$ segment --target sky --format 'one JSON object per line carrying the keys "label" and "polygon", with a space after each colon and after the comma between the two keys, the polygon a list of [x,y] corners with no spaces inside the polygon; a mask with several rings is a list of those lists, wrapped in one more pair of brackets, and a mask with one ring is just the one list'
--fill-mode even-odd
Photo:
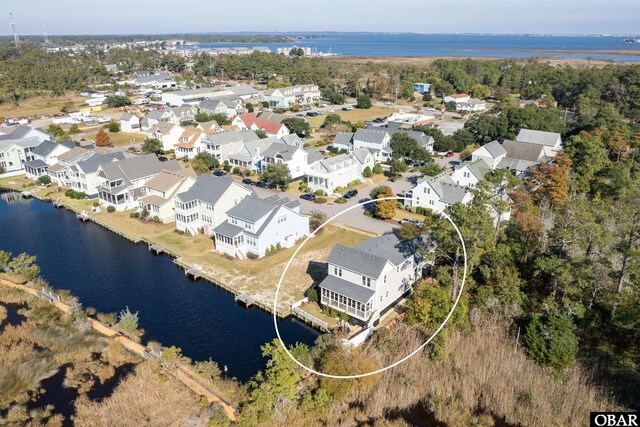
{"label": "sky", "polygon": [[170,0],[0,0],[0,35],[11,35],[8,12],[12,11],[19,34],[104,34],[140,34],[250,32],[304,32],[319,31],[457,33],[598,34],[640,34],[640,0],[339,0]]}

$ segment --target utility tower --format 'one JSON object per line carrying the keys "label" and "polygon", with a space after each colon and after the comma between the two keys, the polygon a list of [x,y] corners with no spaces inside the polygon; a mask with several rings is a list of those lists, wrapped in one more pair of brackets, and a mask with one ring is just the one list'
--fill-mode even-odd
{"label": "utility tower", "polygon": [[18,48],[20,47],[20,40],[17,33],[16,26],[13,20],[13,15],[11,11],[9,11],[10,21],[11,26],[14,38],[15,47]]}

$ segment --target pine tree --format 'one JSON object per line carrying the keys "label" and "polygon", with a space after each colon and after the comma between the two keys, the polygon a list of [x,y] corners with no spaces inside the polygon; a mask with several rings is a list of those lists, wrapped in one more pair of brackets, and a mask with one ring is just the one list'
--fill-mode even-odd
{"label": "pine tree", "polygon": [[97,147],[106,147],[110,145],[110,141],[109,137],[106,133],[102,127],[97,133],[96,135],[95,144]]}

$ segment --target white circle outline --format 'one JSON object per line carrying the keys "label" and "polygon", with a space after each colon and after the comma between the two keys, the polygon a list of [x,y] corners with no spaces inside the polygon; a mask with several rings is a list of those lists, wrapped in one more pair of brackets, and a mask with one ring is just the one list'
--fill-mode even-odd
{"label": "white circle outline", "polygon": [[459,229],[448,214],[438,208],[430,208],[442,215],[452,224],[457,233],[460,240],[464,256],[464,264],[463,279],[457,296],[451,309],[442,323],[432,335],[419,347],[411,353],[403,358],[383,368],[368,373],[353,375],[333,375],[320,372],[306,366],[297,360],[288,350],[281,337],[277,322],[277,304],[279,291],[285,276],[292,262],[300,251],[311,237],[312,237],[326,225],[339,216],[357,207],[383,200],[406,200],[405,197],[394,196],[369,200],[358,203],[341,211],[327,220],[311,233],[296,250],[289,260],[283,271],[276,289],[274,301],[273,313],[274,325],[278,340],[280,344],[286,353],[297,365],[311,373],[322,377],[338,379],[354,379],[361,378],[378,374],[390,369],[403,363],[416,354],[429,344],[438,334],[446,324],[456,308],[463,292],[467,273],[467,255],[465,243],[461,233]]}

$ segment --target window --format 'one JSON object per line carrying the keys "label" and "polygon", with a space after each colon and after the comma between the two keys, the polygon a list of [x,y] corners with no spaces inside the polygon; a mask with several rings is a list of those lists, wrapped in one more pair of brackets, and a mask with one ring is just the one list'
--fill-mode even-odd
{"label": "window", "polygon": [[432,205],[434,205],[434,201],[433,200],[429,200],[429,204]]}
{"label": "window", "polygon": [[337,277],[342,277],[342,269],[340,268],[338,268],[334,266],[334,275],[339,276]]}

